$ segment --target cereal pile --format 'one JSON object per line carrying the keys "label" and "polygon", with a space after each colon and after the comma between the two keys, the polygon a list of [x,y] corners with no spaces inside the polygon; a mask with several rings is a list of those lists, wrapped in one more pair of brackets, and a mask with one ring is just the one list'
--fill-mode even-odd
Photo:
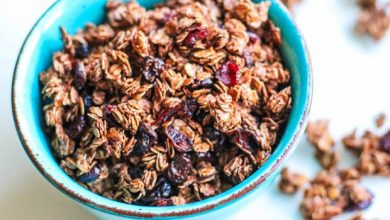
{"label": "cereal pile", "polygon": [[105,197],[127,203],[156,206],[177,205],[197,201],[220,193],[243,181],[268,159],[277,143],[287,121],[291,107],[290,72],[284,68],[277,47],[281,42],[280,30],[268,18],[268,10],[271,3],[266,1],[256,4],[248,0],[212,1],[170,0],[149,11],[134,2],[122,3],[118,1],[109,1],[106,6],[107,23],[99,25],[88,24],[85,29],[72,36],[63,28],[64,50],[53,54],[52,66],[40,75],[46,130],[53,153],[66,173],[86,188]]}
{"label": "cereal pile", "polygon": [[[370,131],[366,131],[362,136],[358,136],[356,131],[344,137],[342,141],[345,148],[355,153],[358,157],[358,162],[352,167],[340,170],[337,166],[340,157],[338,152],[335,147],[335,143],[328,130],[328,121],[324,120],[317,120],[319,121],[309,123],[306,133],[309,141],[316,150],[316,157],[323,168],[304,190],[304,197],[300,207],[301,212],[305,219],[330,219],[345,212],[366,209],[373,203],[374,195],[370,191],[360,185],[361,176],[368,175],[378,175],[390,177],[390,131],[382,136],[377,135]],[[288,194],[293,194],[306,185],[306,179],[304,175],[290,172],[286,167],[282,172],[279,187],[281,191]],[[383,126],[385,119],[385,114],[380,114],[376,120],[377,127]],[[357,214],[353,219],[362,219],[361,214]]]}

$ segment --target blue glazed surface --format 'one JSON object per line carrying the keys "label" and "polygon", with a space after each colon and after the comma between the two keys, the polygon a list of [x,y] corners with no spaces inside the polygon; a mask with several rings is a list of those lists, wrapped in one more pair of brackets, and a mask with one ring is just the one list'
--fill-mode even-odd
{"label": "blue glazed surface", "polygon": [[[150,213],[156,216],[201,209],[210,206],[217,206],[211,210],[215,210],[224,207],[246,196],[248,193],[238,199],[231,200],[231,196],[245,190],[246,186],[253,185],[262,177],[266,180],[255,189],[263,189],[277,174],[284,163],[286,157],[292,153],[304,129],[310,105],[312,91],[310,62],[308,53],[301,35],[285,9],[276,1],[272,0],[272,5],[270,9],[270,18],[281,28],[283,41],[280,50],[285,63],[291,71],[292,77],[293,107],[289,121],[283,136],[273,154],[266,163],[245,181],[225,192],[214,197],[190,204],[173,207],[145,207],[126,204],[105,198],[91,192],[74,182],[58,165],[51,153],[49,147],[49,143],[44,134],[41,126],[43,122],[41,109],[40,90],[38,74],[43,71],[51,65],[51,57],[54,52],[61,49],[62,45],[59,27],[63,26],[73,34],[82,28],[87,22],[100,23],[104,21],[104,8],[105,0],[76,0],[72,1],[60,0],[55,3],[39,20],[28,35],[21,51],[16,65],[13,86],[13,109],[17,130],[24,148],[41,173],[56,187],[71,197],[94,209],[98,212],[123,216],[123,211],[134,215]],[[140,4],[149,7],[160,0],[138,0]]]}

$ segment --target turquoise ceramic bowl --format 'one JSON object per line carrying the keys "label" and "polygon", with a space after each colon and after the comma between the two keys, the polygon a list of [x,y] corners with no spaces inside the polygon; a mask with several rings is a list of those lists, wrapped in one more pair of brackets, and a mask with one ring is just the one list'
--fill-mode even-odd
{"label": "turquoise ceramic bowl", "polygon": [[[214,197],[193,203],[174,207],[146,207],[126,204],[108,199],[93,193],[84,188],[71,179],[58,165],[51,153],[48,142],[42,128],[43,117],[41,109],[40,90],[38,74],[51,65],[51,57],[54,52],[62,48],[59,26],[63,26],[72,33],[83,27],[87,22],[100,23],[104,20],[104,8],[105,0],[76,0],[72,1],[64,0],[59,0],[52,5],[41,17],[33,27],[26,39],[20,52],[16,66],[13,80],[12,95],[13,113],[17,130],[24,149],[36,167],[51,184],[67,195],[90,209],[98,216],[108,219],[120,219],[130,217],[175,217],[204,214],[209,211],[219,209],[239,200],[257,189],[262,189],[277,176],[287,157],[292,153],[304,131],[312,97],[312,85],[311,66],[308,52],[303,38],[286,9],[277,1],[273,1],[270,10],[270,17],[277,26],[281,27],[283,41],[280,50],[286,64],[292,74],[293,105],[291,115],[285,131],[275,151],[266,163],[252,175],[244,181],[231,189]],[[160,1],[156,0],[139,0],[140,4],[149,7]]]}

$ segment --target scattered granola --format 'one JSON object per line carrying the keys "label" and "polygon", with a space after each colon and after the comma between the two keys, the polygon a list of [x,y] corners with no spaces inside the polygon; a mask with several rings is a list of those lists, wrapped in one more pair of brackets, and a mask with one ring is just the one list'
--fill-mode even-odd
{"label": "scattered granola", "polygon": [[333,170],[321,170],[311,182],[310,187],[305,190],[303,200],[300,207],[302,213],[305,219],[330,219],[347,211],[362,210],[368,208],[372,203],[373,196],[371,192],[359,185],[356,179],[347,175],[340,176],[340,172]]}
{"label": "scattered granola", "polygon": [[282,3],[291,11],[295,5],[296,5],[302,2],[302,0],[281,0]]}
{"label": "scattered granola", "polygon": [[358,5],[359,5],[361,10],[355,25],[355,29],[356,33],[363,35],[367,35],[376,41],[377,41],[383,38],[389,28],[390,24],[390,16],[385,9],[390,5],[389,2],[382,6],[379,5],[376,0],[357,0]]}
{"label": "scattered granola", "polygon": [[346,149],[352,150],[354,152],[360,157],[356,166],[360,173],[366,175],[373,175],[390,176],[390,131],[382,136],[377,135],[367,130],[361,137],[357,136],[356,131],[348,135],[343,138],[343,143]]}
{"label": "scattered granola", "polygon": [[[342,142],[346,149],[351,150],[359,156],[358,162],[355,166],[342,170],[338,169],[336,163],[331,163],[333,166],[324,166],[328,163],[323,163],[323,158],[331,152],[336,152],[334,148],[335,143],[328,131],[328,121],[324,120],[317,120],[319,121],[309,123],[307,129],[307,135],[309,142],[313,145],[317,152],[316,156],[325,169],[320,171],[311,183],[310,187],[304,190],[304,198],[300,207],[302,213],[305,219],[330,219],[345,212],[358,210],[363,210],[371,206],[374,197],[371,192],[359,184],[362,175],[377,175],[390,176],[390,130],[382,136],[377,135],[370,131],[366,131],[362,136],[358,136],[356,130],[342,138]],[[384,120],[384,114],[380,114],[376,119],[382,127]],[[288,171],[282,171],[282,179],[287,179]],[[359,213],[351,219],[363,219]],[[291,186],[286,185],[285,189],[279,187],[283,190],[292,190]]]}
{"label": "scattered granola", "polygon": [[[268,18],[268,9],[271,3],[266,1],[256,4],[248,0],[215,1],[169,0],[151,10],[147,10],[133,1],[122,3],[118,1],[109,1],[106,6],[107,22],[100,25],[88,24],[85,29],[73,36],[69,35],[65,29],[61,29],[65,49],[54,54],[51,67],[40,75],[44,114],[53,153],[66,173],[85,187],[102,196],[127,203],[156,206],[179,205],[192,202],[216,195],[243,181],[267,160],[275,147],[289,116],[292,102],[289,71],[284,67],[277,46],[282,42],[280,30]],[[301,183],[294,182],[292,186],[298,188]]]}
{"label": "scattered granola", "polygon": [[316,156],[323,168],[330,169],[336,167],[340,157],[338,153],[335,148],[335,143],[328,130],[328,120],[319,120],[315,122],[309,122],[306,131],[307,137],[309,141],[316,150]]}
{"label": "scattered granola", "polygon": [[281,172],[281,179],[279,183],[279,189],[283,192],[287,194],[293,194],[300,190],[308,180],[306,176],[302,174],[290,172],[288,168],[286,166]]}
{"label": "scattered granola", "polygon": [[375,124],[377,128],[380,128],[385,124],[386,120],[386,115],[384,113],[380,113],[380,115],[379,113],[375,120]]}

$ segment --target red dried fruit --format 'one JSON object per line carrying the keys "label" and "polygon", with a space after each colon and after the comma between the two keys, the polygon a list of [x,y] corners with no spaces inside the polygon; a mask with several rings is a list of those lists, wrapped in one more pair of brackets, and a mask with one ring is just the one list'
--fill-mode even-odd
{"label": "red dried fruit", "polygon": [[227,61],[220,66],[216,72],[216,78],[228,86],[233,86],[237,84],[239,80],[239,68],[237,64],[233,62],[229,61]]}
{"label": "red dried fruit", "polygon": [[258,40],[259,42],[259,37],[256,33],[248,31],[247,34],[249,38],[249,42],[253,44],[257,42]]}
{"label": "red dried fruit", "polygon": [[152,83],[153,83],[156,77],[162,73],[165,67],[165,65],[163,61],[161,59],[152,57],[150,56],[146,56],[148,57],[145,57],[143,65],[141,68],[141,73],[143,77],[147,82]]}
{"label": "red dried fruit", "polygon": [[168,108],[164,109],[163,110],[159,112],[158,116],[155,122],[155,124],[159,125],[165,122],[174,115],[181,109],[181,107],[180,105],[176,105],[176,106],[172,108]]}
{"label": "red dried fruit", "polygon": [[388,152],[389,154],[390,152],[390,131],[388,131],[380,140],[380,145],[384,151]]}
{"label": "red dried fruit", "polygon": [[206,28],[198,26],[194,26],[196,27],[190,27],[188,30],[189,33],[188,34],[185,39],[184,38],[183,44],[188,47],[192,47],[195,45],[196,41],[205,39],[207,36],[208,32]]}
{"label": "red dried fruit", "polygon": [[157,198],[159,199],[155,199],[151,204],[153,206],[173,206],[173,203],[171,199],[165,198]]}
{"label": "red dried fruit", "polygon": [[192,151],[193,142],[186,136],[171,126],[169,126],[166,130],[165,128],[165,133],[169,139],[170,139],[173,144],[174,148],[179,152],[188,152]]}
{"label": "red dried fruit", "polygon": [[116,107],[117,106],[110,105],[106,105],[103,109],[103,114],[104,120],[105,118],[109,127],[114,127],[118,125],[118,124],[114,118],[112,114],[112,113]]}
{"label": "red dried fruit", "polygon": [[191,160],[187,154],[180,154],[175,157],[175,158],[170,164],[168,168],[167,177],[170,181],[176,184],[180,184],[186,181],[187,178],[189,173],[192,168]]}
{"label": "red dried fruit", "polygon": [[233,142],[241,149],[245,152],[249,153],[253,153],[254,152],[257,145],[255,138],[253,134],[245,130],[241,129],[237,129],[237,130],[233,132]]}
{"label": "red dried fruit", "polygon": [[178,114],[178,115],[191,118],[197,110],[198,108],[198,104],[196,100],[194,99],[188,99],[183,102],[183,104],[179,104],[174,107],[170,108],[163,109],[158,115],[157,120],[156,118],[155,124],[160,125],[160,124],[165,122],[170,119],[173,115]]}

